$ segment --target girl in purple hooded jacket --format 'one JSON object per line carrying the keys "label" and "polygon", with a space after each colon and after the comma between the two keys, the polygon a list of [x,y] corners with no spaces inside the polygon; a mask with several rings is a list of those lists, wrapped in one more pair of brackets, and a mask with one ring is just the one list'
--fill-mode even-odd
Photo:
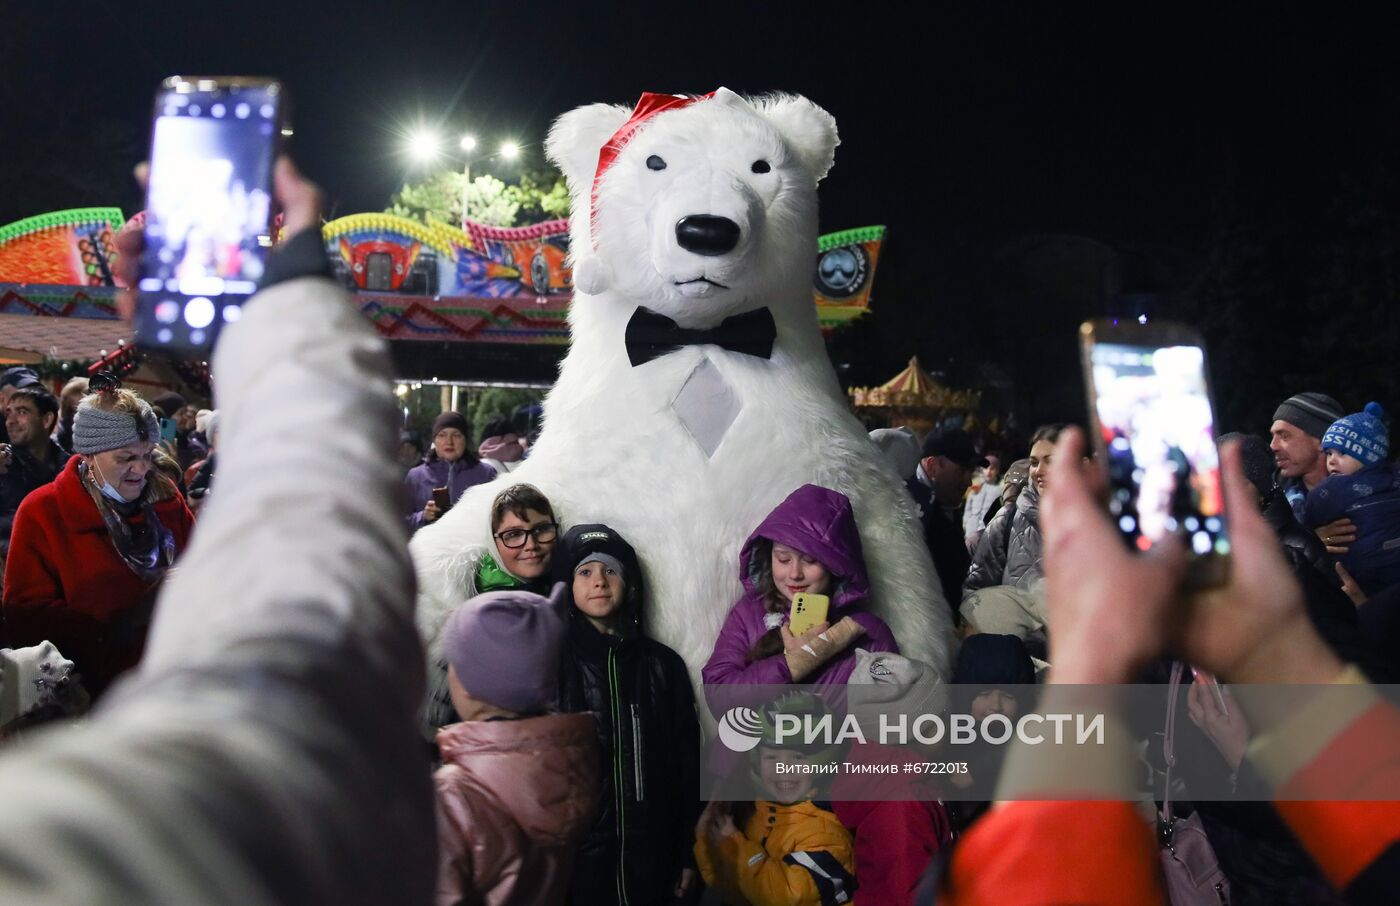
{"label": "girl in purple hooded jacket", "polygon": [[[845,685],[855,664],[855,641],[871,652],[900,650],[886,622],[862,608],[870,590],[860,539],[849,498],[836,491],[810,484],[798,488],[771,512],[746,541],[740,553],[741,580],[746,594],[732,607],[701,675],[705,684],[782,684],[798,682],[820,685]],[[792,599],[799,591],[830,596],[829,621],[795,638],[786,627]]]}

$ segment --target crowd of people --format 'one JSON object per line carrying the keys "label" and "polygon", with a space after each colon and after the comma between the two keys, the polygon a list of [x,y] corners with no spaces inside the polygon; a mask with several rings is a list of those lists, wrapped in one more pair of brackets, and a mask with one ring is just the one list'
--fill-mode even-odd
{"label": "crowd of people", "polygon": [[199,416],[216,426],[217,413],[198,412],[176,393],[166,393],[149,404],[108,373],[69,380],[56,397],[32,369],[16,365],[1,375],[5,440],[0,446],[0,591],[6,645],[22,648],[48,641],[78,665],[83,690],[69,690],[75,701],[98,697],[115,677],[138,662],[161,581],[188,543],[194,516],[208,489],[213,469],[212,442],[217,429],[196,430]]}
{"label": "crowd of people", "polygon": [[[1055,766],[1013,745],[917,796],[872,802],[775,768],[785,756],[819,762],[840,757],[830,745],[781,739],[766,711],[758,745],[747,757],[704,747],[701,707],[720,717],[726,686],[761,684],[819,689],[883,683],[930,706],[1012,716],[1068,694],[1078,685],[1166,681],[1177,658],[1232,683],[1383,684],[1400,673],[1394,634],[1400,518],[1383,411],[1373,403],[1354,416],[1319,392],[1290,396],[1262,436],[1233,437],[1222,456],[1235,557],[1229,585],[1197,595],[1182,592],[1183,552],[1131,556],[1100,508],[1083,432],[1058,423],[1037,429],[1026,449],[990,450],[961,429],[879,431],[871,448],[909,488],[946,598],[964,635],[948,704],[930,667],[900,654],[900,640],[870,608],[867,566],[850,500],[814,483],[794,489],[750,534],[733,569],[741,589],[703,667],[700,697],[680,656],[647,633],[647,568],[630,539],[584,512],[560,513],[538,488],[509,479],[530,442],[501,418],[473,452],[466,418],[442,412],[425,456],[414,436],[395,432],[385,350],[328,279],[320,246],[295,230],[315,223],[314,193],[283,163],[277,175],[290,233],[270,282],[219,348],[214,364],[223,409],[202,416],[176,398],[146,402],[106,374],[64,389],[62,403],[22,368],[0,377],[8,440],[0,450],[0,499],[10,516],[0,615],[4,649],[1,728],[10,750],[0,765],[0,892],[65,891],[76,899],[146,902],[732,903],[737,904],[1190,902],[1123,782],[1150,732],[1131,727],[1091,765]],[[1207,693],[1204,678],[1187,688],[1179,753],[1288,801],[1194,802],[1174,790],[1159,820],[1168,830],[1195,818],[1220,862],[1208,892],[1229,903],[1388,902],[1400,877],[1400,710],[1379,698],[1313,723],[1323,699],[1288,714]],[[407,535],[439,519],[469,486],[495,481],[489,549],[441,630],[441,657],[427,664],[413,622]],[[702,775],[736,770],[752,775],[761,795],[742,801],[701,801]],[[1343,765],[1358,802],[1317,801],[1299,784]],[[798,595],[828,598],[827,618],[796,632],[789,624]],[[1306,757],[1281,771],[1270,753],[1307,737]],[[308,362],[300,341],[314,333],[335,352]],[[58,718],[67,734],[27,731]],[[1075,802],[1036,792],[1080,790]],[[276,405],[288,392],[315,405]],[[788,705],[823,709],[798,693]]]}

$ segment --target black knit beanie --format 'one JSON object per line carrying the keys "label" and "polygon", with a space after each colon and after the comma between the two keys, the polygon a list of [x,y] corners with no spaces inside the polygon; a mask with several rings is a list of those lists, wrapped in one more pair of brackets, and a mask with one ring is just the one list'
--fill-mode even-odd
{"label": "black knit beanie", "polygon": [[435,419],[432,429],[432,437],[436,437],[443,429],[454,428],[458,430],[466,437],[470,437],[469,427],[465,418],[460,414],[454,411],[447,411],[442,413]]}

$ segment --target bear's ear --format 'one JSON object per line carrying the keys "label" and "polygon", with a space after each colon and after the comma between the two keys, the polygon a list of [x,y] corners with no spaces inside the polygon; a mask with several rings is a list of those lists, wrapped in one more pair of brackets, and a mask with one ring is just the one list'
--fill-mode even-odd
{"label": "bear's ear", "polygon": [[824,110],[804,97],[793,95],[776,95],[760,100],[756,106],[759,113],[778,129],[817,181],[825,177],[834,162],[835,149],[839,142],[835,119]]}
{"label": "bear's ear", "polygon": [[572,194],[576,197],[590,193],[602,147],[630,117],[631,110],[620,105],[594,104],[575,109],[558,118],[551,128],[545,142],[546,157],[563,172]]}
{"label": "bear's ear", "polygon": [[714,93],[714,102],[720,104],[750,111],[754,110],[754,106],[742,96],[724,87],[719,87]]}

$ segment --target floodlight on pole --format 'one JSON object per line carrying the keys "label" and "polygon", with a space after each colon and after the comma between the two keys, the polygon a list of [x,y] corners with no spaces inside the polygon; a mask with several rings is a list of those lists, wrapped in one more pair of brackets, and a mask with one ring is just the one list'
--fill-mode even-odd
{"label": "floodlight on pole", "polygon": [[408,152],[413,159],[420,163],[430,162],[438,156],[441,143],[439,136],[427,129],[420,128],[411,133],[408,139]]}
{"label": "floodlight on pole", "polygon": [[472,153],[477,147],[478,142],[474,135],[464,133],[459,141],[459,145],[464,155],[462,193],[462,228],[467,230],[470,219],[470,198]]}
{"label": "floodlight on pole", "polygon": [[519,146],[516,142],[508,141],[501,144],[499,153],[501,157],[507,160],[514,160],[519,156],[520,152]]}

